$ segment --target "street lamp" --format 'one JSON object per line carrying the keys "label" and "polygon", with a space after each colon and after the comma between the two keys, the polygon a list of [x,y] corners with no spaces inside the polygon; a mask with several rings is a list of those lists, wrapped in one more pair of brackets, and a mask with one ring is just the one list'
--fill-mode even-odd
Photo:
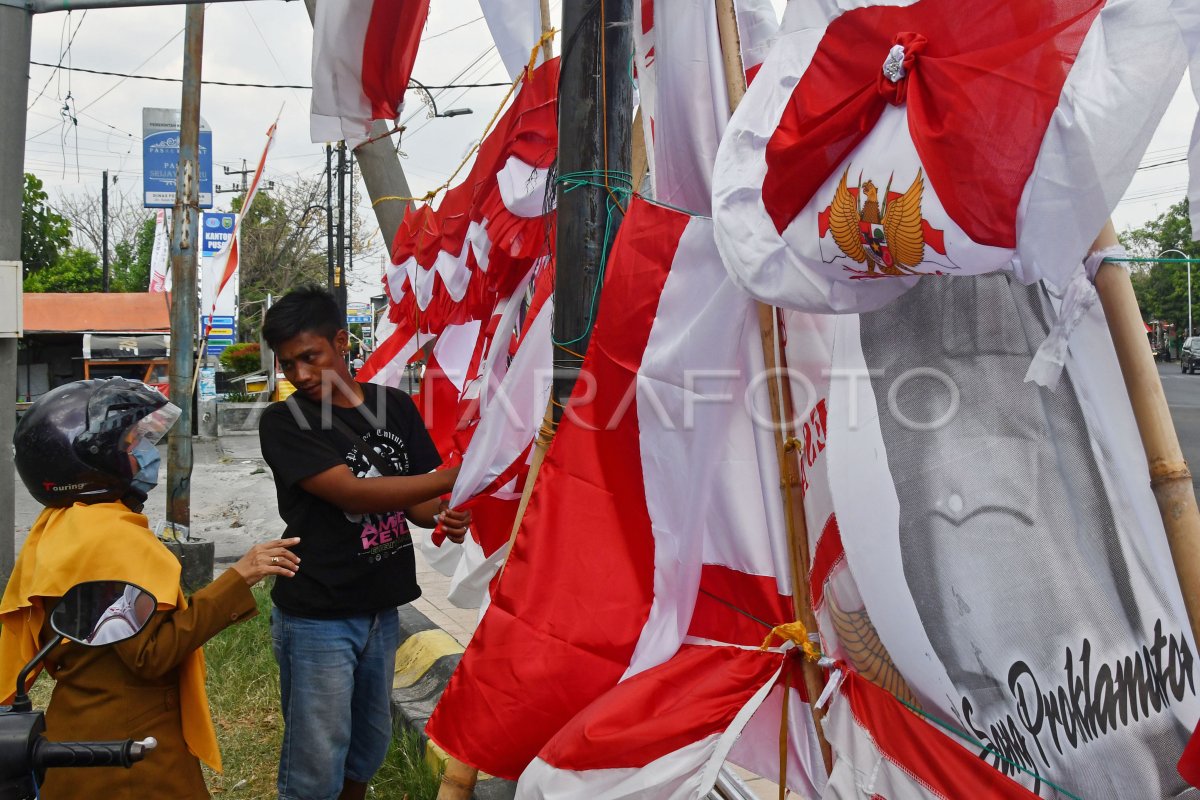
{"label": "street lamp", "polygon": [[1193,333],[1192,304],[1192,287],[1191,272],[1192,262],[1189,256],[1177,249],[1169,249],[1159,253],[1155,258],[1161,258],[1168,254],[1174,253],[1187,262],[1187,285],[1188,307],[1188,327],[1186,337],[1191,337]]}
{"label": "street lamp", "polygon": [[410,78],[410,83],[414,85],[421,94],[429,106],[431,111],[431,117],[436,118],[448,118],[465,115],[473,114],[473,109],[461,107],[447,110],[439,113],[433,95],[425,85],[416,79]]}

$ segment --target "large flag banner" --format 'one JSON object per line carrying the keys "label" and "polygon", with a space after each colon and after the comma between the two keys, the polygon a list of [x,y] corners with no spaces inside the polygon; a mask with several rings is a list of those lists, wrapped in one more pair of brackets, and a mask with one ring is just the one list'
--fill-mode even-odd
{"label": "large flag banner", "polygon": [[962,744],[1002,773],[1043,798],[1173,797],[1187,789],[1175,766],[1200,713],[1195,684],[1195,651],[1130,407],[1099,304],[1085,312],[1056,391],[1023,380],[1035,348],[1055,321],[1057,304],[1041,284],[1025,286],[1007,275],[923,278],[900,298],[876,312],[835,317],[827,394],[803,432],[805,511],[814,540],[812,586],[825,652],[957,732]]}
{"label": "large flag banner", "polygon": [[876,309],[897,296],[923,274],[973,275],[1005,270],[1026,284],[1044,278],[1065,289],[1131,178],[1186,66],[1184,49],[1166,0],[982,0],[964,5],[956,0],[865,0],[851,5],[819,0],[789,4],[782,33],[725,132],[714,177],[714,207],[718,245],[736,280],[761,299],[794,308],[843,312]]}
{"label": "large flag banner", "polygon": [[317,3],[312,54],[311,138],[314,143],[344,140],[352,149],[369,138],[372,121],[377,119],[393,121],[399,116],[429,9],[429,0],[337,0]]}

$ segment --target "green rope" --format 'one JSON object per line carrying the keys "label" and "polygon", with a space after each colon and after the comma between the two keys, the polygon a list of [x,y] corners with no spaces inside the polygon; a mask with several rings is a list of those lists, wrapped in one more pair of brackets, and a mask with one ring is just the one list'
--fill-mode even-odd
{"label": "green rope", "polygon": [[920,709],[897,697],[896,699],[908,709],[963,739],[969,743],[990,753],[1011,766],[1033,777],[1067,797],[1073,800],[1083,800],[1082,798],[1057,785],[1038,773],[1019,764],[1009,759],[994,748],[979,741],[966,732],[958,729],[938,718]]}
{"label": "green rope", "polygon": [[557,184],[565,187],[563,193],[569,193],[587,185],[602,190],[606,193],[606,216],[604,236],[600,256],[600,267],[591,297],[587,323],[583,332],[577,337],[568,341],[552,340],[555,346],[567,346],[580,342],[589,336],[595,321],[599,293],[604,280],[607,261],[614,229],[614,211],[619,210],[625,213],[618,200],[618,197],[627,204],[633,193],[632,176],[629,172],[593,170],[567,173],[558,176],[556,180]]}

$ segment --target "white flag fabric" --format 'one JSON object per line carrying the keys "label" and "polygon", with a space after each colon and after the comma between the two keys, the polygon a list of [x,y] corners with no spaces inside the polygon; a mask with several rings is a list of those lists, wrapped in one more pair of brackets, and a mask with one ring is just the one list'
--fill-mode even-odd
{"label": "white flag fabric", "polygon": [[1165,0],[1065,0],[1061,2],[986,0],[965,5],[952,0],[867,0],[852,4],[820,0],[789,4],[782,33],[725,132],[714,177],[714,214],[722,256],[738,283],[764,302],[813,311],[863,311],[883,306],[924,274],[973,275],[1005,270],[1027,284],[1044,278],[1064,290],[1129,182],[1184,69],[1184,51]]}
{"label": "white flag fabric", "polygon": [[[655,199],[702,214],[711,214],[712,174],[718,145],[730,113],[714,3],[706,0],[641,0],[640,19],[634,21],[637,79]],[[754,76],[779,26],[770,0],[739,0],[736,6],[744,65],[749,76]]]}
{"label": "white flag fabric", "polygon": [[[534,47],[542,37],[541,0],[480,0],[480,5],[497,50],[510,77],[515,80],[528,65]],[[539,54],[537,64],[543,59]]]}
{"label": "white flag fabric", "polygon": [[[1200,6],[1188,0],[1172,0],[1171,6],[1179,24],[1190,58],[1189,69],[1192,85],[1197,101],[1200,102]],[[1193,239],[1200,240],[1200,116],[1199,114],[1193,130],[1189,152],[1189,171],[1190,175],[1188,197]]]}
{"label": "white flag fabric", "polygon": [[429,0],[338,0],[317,3],[312,54],[312,93],[310,123],[312,141],[317,143],[344,140],[352,149],[369,138],[372,120],[395,120],[399,115],[428,12]]}
{"label": "white flag fabric", "polygon": [[151,254],[150,275],[148,292],[162,292],[169,291],[171,286],[171,274],[169,256],[169,240],[165,218],[165,211],[160,209],[156,212],[155,221],[154,237]]}

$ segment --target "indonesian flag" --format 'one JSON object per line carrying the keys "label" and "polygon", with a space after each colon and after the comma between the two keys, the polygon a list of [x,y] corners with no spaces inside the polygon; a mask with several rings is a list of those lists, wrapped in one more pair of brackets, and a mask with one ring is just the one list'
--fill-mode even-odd
{"label": "indonesian flag", "polygon": [[478,418],[470,431],[460,431],[458,441],[466,441],[459,475],[450,498],[451,507],[471,509],[473,518],[468,537],[460,544],[434,541],[441,550],[456,551],[457,558],[437,557],[438,569],[452,578],[447,597],[456,607],[479,608],[485,601],[488,586],[507,554],[508,543],[528,473],[534,442],[544,417],[551,390],[553,372],[551,335],[553,271],[548,264],[538,277],[523,331],[515,342],[516,352],[509,364],[510,332],[522,303],[524,291],[505,304],[483,368],[468,385],[468,392],[474,389]]}
{"label": "indonesian flag", "polygon": [[267,140],[244,198],[235,222],[233,234],[211,260],[205,279],[205,285],[216,287],[212,295],[213,305],[210,316],[214,313],[217,300],[227,284],[237,271],[239,264],[239,252],[240,228],[245,216],[249,213],[261,182],[267,158],[274,140],[278,117],[266,133]]}
{"label": "indonesian flag", "polygon": [[156,212],[155,221],[154,237],[151,254],[149,292],[161,292],[168,291],[170,286],[169,240],[166,229],[165,212],[161,209]]}
{"label": "indonesian flag", "polygon": [[[781,682],[793,657],[780,649],[758,650],[772,626],[792,620],[791,585],[772,430],[756,427],[743,397],[763,364],[754,306],[726,276],[715,251],[710,221],[634,199],[612,249],[596,324],[581,376],[545,459],[508,563],[492,588],[491,604],[426,729],[431,738],[456,757],[502,778],[521,776],[521,797],[702,797],[726,758],[778,773],[779,723],[785,695]],[[789,786],[814,797],[825,778],[807,704],[790,679]]]}
{"label": "indonesian flag", "polygon": [[312,62],[311,138],[314,143],[344,140],[352,149],[368,139],[372,120],[394,120],[399,116],[428,12],[429,0],[336,0],[318,3],[314,23]]}
{"label": "indonesian flag", "polygon": [[764,302],[805,310],[845,312],[878,308],[905,291],[921,274],[975,275],[1004,270],[1026,284],[1043,278],[1063,290],[1082,269],[1083,257],[1128,184],[1184,68],[1184,51],[1166,3],[1137,0],[983,0],[966,4],[953,0],[865,0],[850,9],[834,2],[790,3],[781,35],[726,130],[713,179],[717,243],[735,280]]}
{"label": "indonesian flag", "polygon": [[[655,199],[699,213],[711,213],[711,181],[717,147],[730,114],[716,15],[716,4],[705,0],[640,0],[640,18],[634,22],[637,77]],[[770,0],[738,0],[736,8],[742,56],[748,79],[757,72],[778,29],[778,20]]]}
{"label": "indonesian flag", "polygon": [[381,343],[359,373],[358,380],[391,383],[403,375],[403,363],[395,364],[396,358],[410,359],[420,343],[430,340],[452,325],[491,319],[499,305],[547,254],[547,242],[553,240],[554,215],[546,200],[548,173],[557,151],[557,93],[559,60],[555,57],[524,78],[515,99],[483,141],[467,179],[447,192],[436,207],[424,203],[408,208],[395,237],[384,282],[389,301],[388,321],[396,336],[376,339]]}

